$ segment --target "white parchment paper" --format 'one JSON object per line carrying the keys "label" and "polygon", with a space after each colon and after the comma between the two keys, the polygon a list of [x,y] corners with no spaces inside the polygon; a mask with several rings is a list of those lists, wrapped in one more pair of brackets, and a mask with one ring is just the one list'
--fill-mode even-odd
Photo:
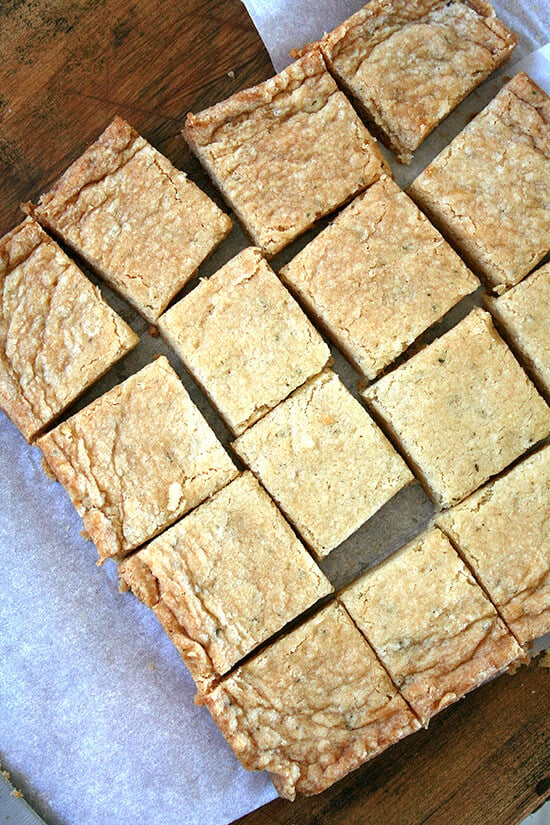
{"label": "white parchment paper", "polygon": [[[224,825],[277,796],[266,774],[250,774],[241,769],[206,710],[193,705],[194,683],[153,615],[130,594],[118,594],[114,564],[96,567],[96,549],[80,537],[81,522],[61,487],[43,476],[38,449],[29,447],[5,416],[0,412],[0,760],[30,802],[51,825]],[[434,510],[420,487],[413,484],[322,564],[336,586],[350,579],[418,533],[426,525]],[[278,68],[284,66],[289,49],[316,38],[361,6],[361,2],[347,0],[248,0],[247,6]],[[106,287],[101,286],[106,298],[141,336],[140,345],[86,395],[78,408],[146,364],[158,352],[164,352],[225,444],[230,440],[226,430],[162,340],[149,336],[146,323]],[[516,67],[507,67],[463,104],[430,138],[413,167],[401,167],[390,159],[398,182],[404,186],[494,94]],[[550,6],[546,0],[534,0],[526,5],[495,3],[502,18],[521,34],[520,56],[542,45],[550,35]],[[238,227],[199,274],[207,277],[247,243]],[[522,65],[550,93],[550,45]],[[336,352],[335,369],[353,392],[358,375]],[[453,322],[469,311],[466,303],[455,310]],[[289,260],[296,248],[295,244],[281,256]]]}
{"label": "white parchment paper", "polygon": [[[276,70],[279,71],[291,62],[290,52],[306,43],[317,40],[365,4],[362,0],[281,0],[242,0],[254,22],[266,46]],[[515,60],[519,59],[539,48],[548,41],[550,29],[550,5],[547,0],[527,0],[523,3],[516,0],[494,0],[492,4],[499,18],[520,36],[520,42],[515,51]]]}

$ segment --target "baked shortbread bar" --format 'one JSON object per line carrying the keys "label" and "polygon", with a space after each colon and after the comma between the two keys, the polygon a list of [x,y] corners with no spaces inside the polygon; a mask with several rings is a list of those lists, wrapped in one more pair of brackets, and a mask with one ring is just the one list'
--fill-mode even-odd
{"label": "baked shortbread bar", "polygon": [[438,517],[438,524],[450,537],[473,570],[519,642],[525,644],[550,631],[550,445],[524,460],[500,478],[488,484],[464,501]]}
{"label": "baked shortbread bar", "polygon": [[121,581],[132,589],[145,604],[153,609],[183,658],[201,691],[207,690],[214,680],[226,672],[248,653],[317,601],[332,591],[332,587],[271,500],[252,474],[247,471],[146,546],[122,562],[119,567]]}
{"label": "baked shortbread bar", "polygon": [[437,504],[447,507],[463,499],[492,476],[500,472],[532,446],[550,433],[550,410],[495,329],[489,314],[478,308],[474,310],[455,327],[363,392],[364,398],[385,422]]}
{"label": "baked shortbread bar", "polygon": [[421,333],[438,320],[462,298],[477,289],[479,282],[415,204],[391,179],[384,177],[359,196],[281,270],[281,277],[324,328],[339,348],[364,375],[372,379],[404,351]]}
{"label": "baked shortbread bar", "polygon": [[41,198],[36,206],[25,204],[24,209],[69,245],[103,278],[149,320],[154,322],[176,294],[194,274],[199,266],[231,230],[232,222],[183,172],[177,169],[121,118],[117,117],[104,132]]}
{"label": "baked shortbread bar", "polygon": [[340,604],[332,603],[302,625],[274,643],[222,681],[204,700],[214,719],[244,767],[250,770],[268,770],[280,795],[292,800],[297,792],[309,795],[319,793],[366,761],[418,728],[418,721],[396,689],[369,646]]}
{"label": "baked shortbread bar", "polygon": [[124,355],[137,344],[138,338],[124,321],[105,303],[99,291],[34,220],[28,218],[0,240],[0,406],[29,441],[54,421],[56,417]]}
{"label": "baked shortbread bar", "polygon": [[359,402],[352,396],[332,371],[326,370],[296,391],[239,437],[233,444],[235,450],[254,472],[317,556],[323,557],[355,531],[397,492],[413,480],[412,473]]}
{"label": "baked shortbread bar", "polygon": [[485,0],[374,0],[346,20],[319,43],[331,70],[378,128],[401,162],[410,163],[413,154],[423,140],[467,95],[510,55],[519,39],[496,18],[493,7]]}
{"label": "baked shortbread bar", "polygon": [[411,184],[408,191],[441,230],[464,255],[476,274],[481,274],[498,293],[519,282],[550,250],[550,98],[524,73],[518,73],[498,94],[435,159]]}
{"label": "baked shortbread bar", "polygon": [[358,626],[363,632],[404,697],[425,726],[432,716],[520,658],[523,652],[472,575],[439,528],[432,528],[364,575],[339,596]]}
{"label": "baked shortbread bar", "polygon": [[527,367],[534,379],[546,393],[550,395],[550,263],[541,267],[520,283],[498,298],[486,298],[485,303],[506,333],[514,349]]}
{"label": "baked shortbread bar", "polygon": [[64,487],[83,520],[85,529],[96,545],[101,562],[109,557],[120,558],[160,532],[181,516],[236,477],[237,469],[194,404],[165,357],[161,356],[41,438],[37,442],[50,468]]}
{"label": "baked shortbread bar", "polygon": [[244,90],[200,113],[187,115],[184,136],[210,174],[256,244],[269,256],[274,255],[322,216],[329,213],[376,180],[388,167],[376,143],[330,75],[320,53],[313,52],[296,61],[276,76],[255,87]]}
{"label": "baked shortbread bar", "polygon": [[330,350],[314,327],[268,265],[258,249],[248,248],[241,252],[216,273],[192,291],[161,317],[158,327],[216,407],[234,434],[238,435],[312,376],[320,372],[330,360]]}

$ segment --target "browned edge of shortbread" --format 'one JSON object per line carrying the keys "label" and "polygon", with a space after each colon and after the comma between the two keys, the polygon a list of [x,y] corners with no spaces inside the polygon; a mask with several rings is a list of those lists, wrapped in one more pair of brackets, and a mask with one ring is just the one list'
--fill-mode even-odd
{"label": "browned edge of shortbread", "polygon": [[[111,172],[105,169],[134,144],[136,140],[141,140],[155,152],[161,154],[126,121],[117,114],[103,131],[69,166],[39,198],[37,203],[25,202],[20,204],[21,210],[45,227],[57,239],[71,247],[76,254],[84,258],[85,256],[57,231],[48,214],[49,208],[55,204],[59,192],[69,189],[54,212],[62,211],[66,202],[77,197],[80,191],[91,182],[96,183]],[[96,261],[92,264],[86,260],[86,264],[141,315],[154,324],[173,299],[177,293],[167,298],[159,309],[153,312],[140,305],[112,278],[110,273]],[[233,220],[216,205],[220,214],[220,239],[215,243],[207,256],[201,260],[201,264],[205,262],[233,229]],[[205,193],[192,181],[182,169],[176,169],[182,174],[206,197]],[[98,161],[96,157],[99,146],[104,153],[104,157]],[[188,277],[186,283],[196,276],[196,269]],[[162,156],[171,167],[175,168],[169,159]],[[167,171],[163,170],[175,187],[175,185]],[[181,284],[178,293],[186,285]]]}
{"label": "browned edge of shortbread", "polygon": [[[95,544],[99,558],[97,563],[100,567],[108,558],[118,562],[153,539],[239,475],[235,464],[190,396],[186,388],[164,354],[159,354],[153,359],[123,381],[101,395],[81,410],[49,432],[35,442],[42,452],[46,465],[66,491],[83,522],[86,534]],[[77,418],[104,403],[106,398],[129,383],[143,378],[142,373],[153,369],[155,366],[165,372],[165,381],[177,381],[178,392],[182,394],[189,409],[199,422],[199,426],[214,435],[216,445],[230,466],[224,471],[227,475],[219,483],[192,506],[180,513],[173,513],[160,525],[144,538],[130,546],[123,541],[123,536],[114,528],[110,518],[94,503],[82,503],[89,502],[88,493],[84,495],[83,501],[75,502],[76,494],[80,492],[76,480],[82,471],[74,466],[56,442],[54,435],[57,429],[71,424],[73,418]],[[57,449],[61,454],[60,458],[52,455]],[[192,477],[198,478],[200,474]]]}
{"label": "browned edge of shortbread", "polygon": [[142,603],[153,611],[190,671],[200,695],[212,688],[220,678],[216,673],[214,665],[204,647],[193,640],[200,629],[198,625],[187,627],[179,622],[162,597],[160,581],[140,558],[138,551],[119,562],[118,567],[120,593],[130,589]]}
{"label": "browned edge of shortbread", "polygon": [[[346,610],[359,631],[363,635],[400,694],[410,706],[424,728],[428,728],[433,716],[488,681],[505,673],[513,673],[522,664],[528,664],[529,660],[525,646],[521,645],[493,602],[490,596],[450,537],[437,522],[437,514],[431,520],[427,528],[396,551],[398,553],[415,546],[434,531],[440,531],[486,598],[488,607],[492,610],[489,632],[465,660],[442,671],[441,662],[447,662],[446,653],[454,657],[453,643],[456,637],[451,636],[441,639],[438,644],[442,648],[440,663],[399,680],[381,658],[367,631],[361,627],[359,620],[354,617],[345,603],[346,592],[353,589],[363,577],[368,577],[369,571],[375,569],[378,565],[369,569],[360,577],[341,588],[336,594],[336,599]],[[468,633],[469,625],[460,632],[459,636]],[[483,616],[479,616],[473,623],[483,621]],[[390,554],[381,564],[390,559]]]}
{"label": "browned edge of shortbread", "polygon": [[[59,247],[58,249],[91,288],[100,302],[108,309],[116,321],[125,330],[126,342],[120,344],[119,351],[95,376],[92,381],[83,384],[80,390],[69,399],[59,410],[44,421],[40,420],[23,394],[19,385],[15,383],[12,377],[8,375],[8,380],[13,391],[0,387],[0,408],[20,431],[28,443],[33,443],[51,427],[63,414],[70,407],[76,402],[138,344],[140,338],[121,317],[105,300],[97,286],[90,282],[77,264]],[[41,245],[58,246],[55,242],[30,215],[0,239],[0,258],[5,254],[9,256],[9,250],[12,239],[27,229],[35,231],[36,242],[32,249],[27,248],[23,256],[8,262],[4,273],[6,277]]]}
{"label": "browned edge of shortbread", "polygon": [[487,681],[506,672],[513,672],[519,664],[527,662],[523,649],[518,645],[515,637],[497,613],[488,636],[483,640],[470,659],[444,675],[436,671],[435,673],[426,672],[412,679],[409,684],[404,684],[399,687],[401,694],[414,708],[419,715],[424,726],[427,727],[431,718]]}
{"label": "browned edge of shortbread", "polygon": [[[254,86],[237,92],[230,97],[198,113],[189,112],[186,117],[185,125],[181,132],[191,150],[207,171],[229,207],[239,219],[241,226],[253,245],[261,247],[263,256],[270,260],[291,242],[277,243],[276,248],[266,249],[252,233],[247,221],[237,205],[233,201],[225,185],[208,159],[200,152],[200,147],[209,143],[215,131],[229,121],[245,118],[247,114],[262,106],[270,103],[279,93],[296,88],[308,77],[326,73],[334,85],[334,92],[340,91],[328,70],[324,57],[318,47],[303,52],[296,61],[277,74]],[[371,134],[372,142],[370,149],[380,166],[378,177],[382,174],[392,175],[391,169]],[[327,214],[333,213],[370,184],[366,184],[334,206]],[[299,232],[300,236],[313,226],[319,219],[313,218],[308,225]],[[302,76],[294,79],[292,75],[302,70]]]}
{"label": "browned edge of shortbread", "polygon": [[[503,52],[494,60],[486,71],[478,73],[472,86],[452,102],[451,106],[435,121],[429,131],[414,145],[406,146],[397,134],[380,114],[375,105],[370,106],[353,92],[334,64],[333,57],[337,56],[339,45],[353,29],[359,29],[368,19],[372,21],[372,34],[387,20],[391,20],[393,9],[385,9],[388,3],[383,0],[372,0],[363,7],[318,41],[305,46],[302,52],[312,48],[320,49],[331,72],[366,121],[371,132],[385,145],[393,150],[399,162],[406,165],[411,163],[415,151],[434,129],[479,85],[499,66],[506,62],[519,41],[519,37],[509,29],[496,17],[495,10],[487,0],[463,0],[463,2],[484,19],[485,25],[503,40]],[[447,4],[449,0],[422,0],[413,4],[401,3],[403,14],[395,30],[402,26],[419,20],[432,11]],[[388,36],[394,34],[393,29]]]}
{"label": "browned edge of shortbread", "polygon": [[[365,729],[368,733],[363,742],[363,753],[358,753],[354,742],[345,744],[342,751],[335,754],[335,760],[331,765],[322,764],[322,777],[317,776],[314,781],[298,772],[292,778],[284,773],[280,774],[268,768],[271,779],[280,797],[293,801],[297,793],[307,796],[317,795],[402,739],[419,730],[421,726],[417,716],[395,685],[366,638],[359,630],[343,604],[334,598],[288,632],[283,635],[288,636],[310,621],[314,622],[332,608],[340,611],[369,649],[377,665],[392,687],[392,694],[385,706],[385,712],[379,719],[369,722]],[[229,716],[226,712],[227,704],[221,691],[223,683],[242,667],[246,667],[247,660],[223,677],[220,683],[199,699],[199,703],[206,705],[221,732],[244,768],[248,770],[259,770],[257,762],[246,753],[245,738],[234,730]],[[289,758],[287,764],[298,766],[295,760]],[[285,763],[283,747],[281,762]],[[260,653],[265,652],[266,645]]]}
{"label": "browned edge of shortbread", "polygon": [[[550,607],[537,617],[526,615],[516,620],[512,623],[508,622],[502,612],[501,607],[494,602],[483,581],[463,551],[452,530],[446,526],[443,517],[449,511],[445,510],[435,515],[432,525],[438,527],[444,534],[489,601],[493,606],[499,618],[514,638],[522,651],[522,655],[516,660],[522,664],[527,664],[529,660],[529,644],[523,637],[519,629],[523,627],[533,629],[530,635],[531,641],[545,633],[550,622]],[[507,468],[501,474],[489,480],[488,485],[503,477],[509,472],[511,468]],[[472,495],[478,494],[483,487],[475,491]],[[508,669],[513,671],[513,663]],[[520,457],[524,460],[525,456]]]}

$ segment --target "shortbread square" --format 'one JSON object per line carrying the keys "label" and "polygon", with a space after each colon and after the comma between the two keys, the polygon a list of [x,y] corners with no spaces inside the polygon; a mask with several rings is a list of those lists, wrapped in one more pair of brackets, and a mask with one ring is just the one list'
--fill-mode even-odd
{"label": "shortbread square", "polygon": [[230,232],[233,223],[183,172],[177,169],[121,118],[117,117],[104,132],[40,199],[37,206],[26,204],[24,208],[81,255],[94,270],[149,320],[154,322],[172,299],[195,273],[198,267]]}
{"label": "shortbread square", "polygon": [[238,435],[312,376],[320,372],[330,360],[330,350],[314,327],[268,265],[258,249],[247,248],[175,305],[160,319],[159,326],[163,334],[220,413],[234,434]]}
{"label": "shortbread square", "polygon": [[161,356],[38,440],[48,466],[65,488],[83,521],[86,531],[96,545],[101,562],[109,557],[120,558],[159,533],[177,519],[236,477],[238,473],[230,458],[194,404],[165,357]]}
{"label": "shortbread square", "polygon": [[464,501],[438,517],[438,524],[450,537],[473,570],[519,642],[523,645],[550,631],[550,447],[547,447],[524,460],[500,478],[488,484]]}
{"label": "shortbread square", "polygon": [[506,333],[514,349],[539,385],[550,396],[550,263],[541,267],[504,295],[497,298],[486,298],[485,303]]}
{"label": "shortbread square", "polygon": [[247,654],[320,599],[332,591],[332,587],[269,497],[250,472],[246,472],[140,550],[121,563],[119,570],[122,583],[130,587],[145,604],[153,609],[189,668],[202,693]]}
{"label": "shortbread square", "polygon": [[420,334],[437,321],[462,298],[476,289],[480,284],[458,256],[405,193],[390,178],[384,177],[359,196],[281,270],[281,278],[315,317],[346,356],[367,378],[373,379],[408,347]]}
{"label": "shortbread square", "polygon": [[550,410],[495,329],[489,314],[478,308],[440,338],[363,392],[364,398],[384,421],[437,504],[445,508],[463,499],[493,475],[497,474],[550,432]]}
{"label": "shortbread square", "polygon": [[524,73],[518,73],[499,93],[434,160],[413,182],[407,191],[463,254],[475,273],[482,275],[498,294],[520,281],[550,250],[550,98]]}
{"label": "shortbread square", "polygon": [[274,255],[324,215],[329,213],[376,180],[388,167],[376,143],[330,75],[320,53],[313,52],[296,61],[276,76],[253,88],[244,90],[200,113],[187,115],[184,136],[240,219],[253,241],[269,256]]}
{"label": "shortbread square", "polygon": [[403,696],[426,726],[432,716],[522,657],[523,652],[472,575],[442,532],[437,527],[420,536],[364,575],[341,594],[340,598],[384,665]]}
{"label": "shortbread square", "polygon": [[319,43],[331,70],[381,132],[402,163],[409,163],[414,152],[429,133],[478,85],[510,55],[519,39],[496,18],[493,7],[485,0],[374,0],[346,20]]}
{"label": "shortbread square", "polygon": [[348,391],[333,372],[326,370],[303,386],[238,438],[232,447],[254,472],[317,556],[322,558],[348,537],[401,489],[413,480],[412,473],[362,406]]}
{"label": "shortbread square", "polygon": [[276,642],[221,682],[204,700],[214,719],[244,767],[250,770],[268,770],[280,795],[292,800],[297,792],[309,795],[319,793],[391,745],[419,728],[419,722],[397,691],[368,644],[340,604],[332,603],[302,625]]}
{"label": "shortbread square", "polygon": [[28,218],[0,240],[0,405],[29,442],[51,424],[66,408],[123,356],[136,345],[139,339],[125,322],[105,303],[99,291],[34,220]]}

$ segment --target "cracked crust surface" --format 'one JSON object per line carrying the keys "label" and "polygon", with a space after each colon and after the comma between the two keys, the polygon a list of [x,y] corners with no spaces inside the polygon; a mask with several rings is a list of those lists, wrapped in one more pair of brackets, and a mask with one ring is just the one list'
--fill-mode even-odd
{"label": "cracked crust surface", "polygon": [[253,88],[245,90],[201,113],[187,115],[184,137],[205,166],[257,245],[268,255],[274,255],[322,216],[330,212],[389,170],[377,145],[327,71],[321,54],[313,52],[296,61],[278,75]]}
{"label": "cracked crust surface", "polygon": [[233,448],[259,478],[317,556],[323,557],[355,531],[398,491],[412,481],[413,477],[406,465],[362,406],[348,391],[333,372],[327,370],[312,379],[254,425],[234,442]]}
{"label": "cracked crust surface", "polygon": [[194,404],[165,357],[161,356],[37,441],[48,465],[65,488],[84,523],[85,530],[96,545],[101,561],[109,557],[121,557],[155,535],[235,477],[238,473],[231,460]]}
{"label": "cracked crust surface", "polygon": [[550,249],[550,98],[524,73],[518,73],[488,105],[412,183],[408,191],[441,229],[459,247],[471,264],[499,293],[520,281]]}
{"label": "cracked crust surface", "polygon": [[33,438],[115,363],[138,343],[139,339],[125,322],[105,303],[100,293],[56,244],[42,230],[34,220],[28,218],[0,240],[0,406],[29,441]]}
{"label": "cracked crust surface", "polygon": [[119,570],[121,578],[145,604],[153,609],[189,668],[200,690],[204,691],[248,653],[321,598],[332,592],[332,587],[252,474],[246,472],[144,548],[121,563]]}
{"label": "cracked crust surface", "polygon": [[389,178],[384,177],[356,199],[324,230],[281,270],[281,277],[327,330],[336,343],[363,374],[372,379],[406,349],[421,333],[438,320],[463,297],[476,289],[480,284],[457,255],[404,192]]}
{"label": "cracked crust surface", "polygon": [[419,727],[417,719],[397,692],[369,646],[340,604],[332,603],[315,616],[238,669],[204,698],[213,717],[244,767],[250,770],[268,770],[280,795],[292,800],[296,793],[313,794],[320,792],[362,764]]}
{"label": "cracked crust surface", "polygon": [[547,447],[526,459],[496,481],[490,483],[460,504],[438,517],[438,524],[448,534],[473,570],[519,642],[525,644],[550,631],[550,447]]}
{"label": "cracked crust surface", "polygon": [[495,299],[486,298],[485,303],[509,336],[516,350],[544,391],[550,396],[550,264],[546,264],[504,295]]}
{"label": "cracked crust surface", "polygon": [[381,131],[402,162],[409,163],[415,150],[429,133],[481,82],[510,55],[519,39],[496,18],[493,7],[484,0],[373,0],[320,41],[320,46],[331,70],[355,98]]}
{"label": "cracked crust surface", "polygon": [[480,309],[474,309],[464,320],[402,365],[363,392],[363,397],[386,423],[438,505],[447,507],[463,499],[491,477],[502,470],[550,432],[550,410],[495,329],[489,314]]}
{"label": "cracked crust surface", "polygon": [[520,658],[523,652],[498,615],[495,609],[443,533],[436,527],[401,549],[345,590],[339,597],[376,652],[402,694],[425,726],[432,716]]}
{"label": "cracked crust surface", "polygon": [[259,249],[247,248],[169,310],[160,320],[159,326],[165,337],[215,405],[234,433],[238,435],[312,376],[320,372],[330,359],[330,350],[302,311],[263,258]]}
{"label": "cracked crust surface", "polygon": [[177,169],[121,118],[117,117],[100,136],[39,201],[38,206],[26,205],[25,209],[79,253],[100,275],[129,301],[150,321],[155,321],[173,297],[193,275],[199,265],[229,233],[233,223],[183,172]]}

